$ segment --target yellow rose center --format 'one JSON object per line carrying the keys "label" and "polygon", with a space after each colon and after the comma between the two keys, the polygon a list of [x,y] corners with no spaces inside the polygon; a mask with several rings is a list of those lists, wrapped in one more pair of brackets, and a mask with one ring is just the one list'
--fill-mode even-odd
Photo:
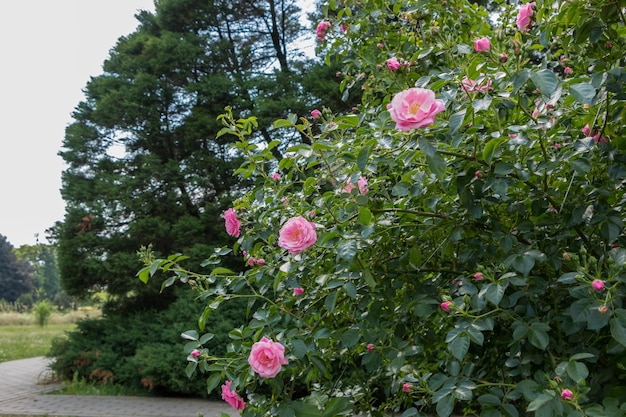
{"label": "yellow rose center", "polygon": [[410,104],[409,105],[409,113],[413,115],[416,115],[418,111],[419,111],[421,106],[420,103],[414,102]]}

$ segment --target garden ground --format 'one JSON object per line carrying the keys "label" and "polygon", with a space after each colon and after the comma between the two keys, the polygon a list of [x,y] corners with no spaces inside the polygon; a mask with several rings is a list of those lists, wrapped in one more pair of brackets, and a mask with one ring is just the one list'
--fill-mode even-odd
{"label": "garden ground", "polygon": [[225,403],[199,399],[177,398],[158,398],[115,396],[96,396],[52,395],[48,394],[61,388],[60,384],[51,382],[47,359],[43,356],[0,363],[0,416],[63,416],[86,417],[149,417],[185,417],[202,415],[206,417],[219,417],[224,413],[231,416],[239,415]]}

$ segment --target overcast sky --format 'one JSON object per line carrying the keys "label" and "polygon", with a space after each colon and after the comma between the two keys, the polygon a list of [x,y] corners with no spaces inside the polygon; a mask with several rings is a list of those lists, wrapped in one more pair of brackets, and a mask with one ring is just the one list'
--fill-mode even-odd
{"label": "overcast sky", "polygon": [[[84,97],[82,91],[91,76],[102,74],[102,64],[119,37],[133,33],[139,24],[134,16],[138,10],[154,11],[154,0],[0,0],[0,78],[2,85],[0,92],[0,140],[2,156],[0,163],[0,235],[4,235],[14,247],[37,244],[35,235],[39,234],[39,242],[47,243],[45,230],[64,218],[65,208],[60,192],[63,161],[57,154],[60,150],[66,126],[72,122],[71,113]],[[304,11],[312,11],[314,2],[303,0],[300,5]]]}

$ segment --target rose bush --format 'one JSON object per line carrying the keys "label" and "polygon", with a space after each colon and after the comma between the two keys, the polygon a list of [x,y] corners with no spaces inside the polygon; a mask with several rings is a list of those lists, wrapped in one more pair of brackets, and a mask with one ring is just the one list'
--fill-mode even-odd
{"label": "rose bush", "polygon": [[[495,1],[496,13],[491,15],[479,5],[460,0],[412,2],[373,0],[330,0],[325,6],[318,52],[330,63],[341,64],[343,96],[362,95],[362,105],[352,114],[335,115],[329,108],[311,118],[294,116],[276,121],[275,128],[295,131],[307,140],[287,148],[288,156],[277,162],[271,149],[281,144],[262,145],[254,138],[255,117],[239,118],[229,108],[221,117],[224,133],[238,136],[236,150],[248,157],[237,174],[256,180],[256,186],[232,203],[239,216],[241,232],[231,247],[218,250],[205,261],[206,272],[186,271],[182,254],[154,260],[148,250],[141,250],[146,266],[138,275],[144,281],[159,270],[168,273],[164,288],[177,280],[188,283],[208,304],[198,326],[222,303],[235,299],[248,299],[249,323],[231,331],[227,356],[217,358],[211,353],[209,333],[186,332],[189,354],[187,372],[206,372],[209,392],[225,381],[246,401],[243,416],[431,415],[530,416],[624,416],[626,409],[626,310],[623,305],[626,261],[624,218],[626,167],[624,46],[626,33],[623,2],[599,0],[526,3],[520,6]],[[220,256],[242,256],[242,273],[219,267]],[[406,56],[406,71],[390,71],[386,64],[390,56]],[[475,51],[474,40],[489,38],[489,50]],[[367,193],[359,189],[359,178],[367,178]],[[245,267],[248,258],[265,260]],[[257,372],[266,365],[266,377]]]}

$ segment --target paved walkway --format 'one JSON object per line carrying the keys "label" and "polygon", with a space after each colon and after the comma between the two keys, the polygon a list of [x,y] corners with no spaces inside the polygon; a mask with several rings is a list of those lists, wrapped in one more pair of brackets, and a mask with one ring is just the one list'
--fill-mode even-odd
{"label": "paved walkway", "polygon": [[0,415],[23,416],[112,417],[197,417],[201,415],[205,417],[220,417],[224,414],[233,417],[240,414],[224,402],[218,402],[200,399],[97,396],[51,395],[46,393],[60,389],[62,385],[51,382],[48,358],[40,357],[0,363]]}

